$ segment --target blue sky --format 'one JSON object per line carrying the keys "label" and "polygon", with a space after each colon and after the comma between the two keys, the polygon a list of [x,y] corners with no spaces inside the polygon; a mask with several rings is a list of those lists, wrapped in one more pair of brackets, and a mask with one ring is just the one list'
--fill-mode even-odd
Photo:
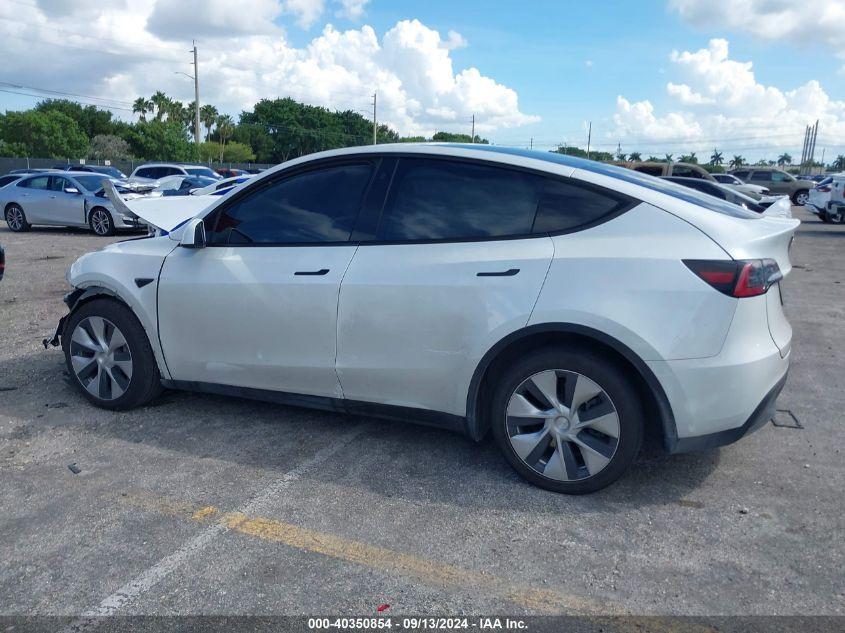
{"label": "blue sky", "polygon": [[[583,145],[586,141],[585,122],[593,121],[593,146],[612,150],[620,140],[624,151],[702,151],[714,145],[763,157],[782,150],[799,154],[805,125],[820,117],[820,140],[835,152],[845,151],[845,0],[664,0],[599,2],[460,0],[240,0],[157,0],[152,3],[37,0],[15,0],[0,5],[0,52],[8,62],[0,72],[0,81],[33,88],[88,94],[127,119],[126,102],[160,88],[186,102],[192,98],[190,82],[174,74],[174,69],[189,72],[184,48],[195,37],[200,44],[203,99],[235,115],[262,97],[287,96],[329,107],[368,110],[369,95],[378,88],[383,119],[403,134],[429,134],[435,130],[469,131],[471,114],[476,113],[479,133],[498,143],[548,148],[561,142]],[[0,92],[0,109],[29,108],[38,98]]]}

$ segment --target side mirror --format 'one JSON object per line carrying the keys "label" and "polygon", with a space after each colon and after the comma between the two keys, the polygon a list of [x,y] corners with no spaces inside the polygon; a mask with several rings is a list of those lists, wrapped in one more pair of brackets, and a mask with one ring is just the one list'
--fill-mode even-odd
{"label": "side mirror", "polygon": [[70,194],[78,194],[81,192],[75,187],[65,187],[63,192]]}
{"label": "side mirror", "polygon": [[180,246],[193,249],[204,248],[206,245],[206,239],[204,227],[204,222],[202,218],[194,218],[187,221],[182,230],[180,241]]}

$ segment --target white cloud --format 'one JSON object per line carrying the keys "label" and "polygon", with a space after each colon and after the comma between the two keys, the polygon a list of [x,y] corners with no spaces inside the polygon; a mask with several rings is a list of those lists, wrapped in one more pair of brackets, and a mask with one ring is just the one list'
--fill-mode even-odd
{"label": "white cloud", "polygon": [[371,0],[338,0],[341,7],[336,13],[339,17],[344,17],[353,20],[358,20],[364,15],[365,7]]}
{"label": "white cloud", "polygon": [[[282,5],[284,12],[296,15],[297,24],[303,28],[308,28],[314,24],[321,16],[325,8],[324,0],[282,0]],[[236,10],[240,10],[236,1],[233,6]]]}
{"label": "white cloud", "polygon": [[[304,47],[293,46],[278,23],[295,5],[302,16],[307,14],[305,1],[252,0],[246,11],[243,3],[207,0],[201,22],[187,20],[195,0],[160,0],[152,6],[141,3],[98,4],[95,11],[71,13],[58,25],[40,10],[0,3],[0,28],[0,55],[5,59],[4,80],[19,84],[101,97],[124,103],[159,90],[185,102],[193,100],[193,83],[173,71],[192,72],[188,47],[197,27],[205,34],[198,36],[201,103],[213,103],[223,112],[235,115],[253,106],[260,98],[289,97],[334,109],[370,111],[372,92],[378,91],[379,119],[403,134],[429,134],[442,129],[457,131],[469,129],[471,115],[476,114],[476,131],[482,134],[539,120],[520,111],[517,92],[472,67],[455,69],[450,51],[464,39],[454,32],[444,36],[416,20],[400,21],[381,36],[369,25],[343,30],[328,25]],[[169,15],[186,30],[181,36],[160,22]],[[132,116],[124,111],[116,111],[123,117]]]}
{"label": "white cloud", "polygon": [[670,59],[672,65],[671,72],[683,81],[667,83],[666,90],[671,102],[668,113],[658,114],[650,101],[632,102],[620,96],[617,101],[612,138],[628,139],[629,143],[659,146],[661,142],[684,144],[683,150],[710,148],[716,143],[727,149],[747,149],[754,154],[764,154],[781,148],[800,149],[805,125],[820,120],[819,147],[829,144],[835,148],[845,136],[845,102],[832,100],[818,81],[812,80],[790,90],[764,85],[757,81],[751,62],[736,61],[730,58],[728,41],[714,38],[706,48],[695,51],[671,52]]}
{"label": "white cloud", "polygon": [[453,30],[449,30],[447,34],[447,39],[443,45],[449,50],[455,50],[467,47],[469,42],[459,33]]}
{"label": "white cloud", "polygon": [[804,46],[821,45],[833,51],[839,58],[845,58],[845,0],[724,0],[669,0],[669,6],[686,21],[698,27],[728,29],[744,32],[763,40],[788,42]]}

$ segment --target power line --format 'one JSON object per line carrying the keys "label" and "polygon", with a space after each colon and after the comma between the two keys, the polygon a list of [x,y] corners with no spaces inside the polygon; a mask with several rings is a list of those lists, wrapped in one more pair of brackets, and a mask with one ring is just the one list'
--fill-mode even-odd
{"label": "power line", "polygon": [[111,99],[75,93],[49,89],[45,89],[31,86],[22,85],[4,81],[0,81],[0,85],[16,89],[28,90],[62,96],[78,97],[90,100],[94,100],[117,104],[122,104],[126,106],[131,106],[132,102],[115,99]]}
{"label": "power line", "polygon": [[[83,105],[89,105],[106,109],[123,110],[128,112],[132,112],[131,108],[116,106],[110,106],[105,104],[95,103],[87,103],[80,101],[75,101]],[[46,97],[42,94],[35,94],[27,92],[4,89],[0,88],[0,92],[5,93],[32,97],[42,99]]]}

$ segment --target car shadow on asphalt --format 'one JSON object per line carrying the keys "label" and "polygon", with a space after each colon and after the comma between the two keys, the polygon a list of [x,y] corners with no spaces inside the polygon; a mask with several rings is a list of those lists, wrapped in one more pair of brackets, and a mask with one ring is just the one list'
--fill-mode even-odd
{"label": "car shadow on asphalt", "polygon": [[363,434],[334,461],[309,475],[311,481],[369,491],[372,495],[403,499],[418,505],[436,503],[478,510],[515,510],[536,513],[614,513],[636,508],[682,503],[719,466],[720,450],[671,456],[653,443],[647,444],[627,474],[609,488],[583,497],[553,494],[524,482],[507,464],[489,435],[480,445],[455,432],[430,427],[220,396],[168,391],[149,405],[132,411],[114,412],[93,407],[79,394],[68,376],[59,350],[49,350],[0,361],[0,376],[28,376],[28,381],[2,380],[0,386],[0,411],[16,418],[33,442],[41,434],[59,430],[182,453],[191,458],[222,460],[251,468],[283,472],[290,468],[291,455],[333,441],[350,427],[364,425]]}

